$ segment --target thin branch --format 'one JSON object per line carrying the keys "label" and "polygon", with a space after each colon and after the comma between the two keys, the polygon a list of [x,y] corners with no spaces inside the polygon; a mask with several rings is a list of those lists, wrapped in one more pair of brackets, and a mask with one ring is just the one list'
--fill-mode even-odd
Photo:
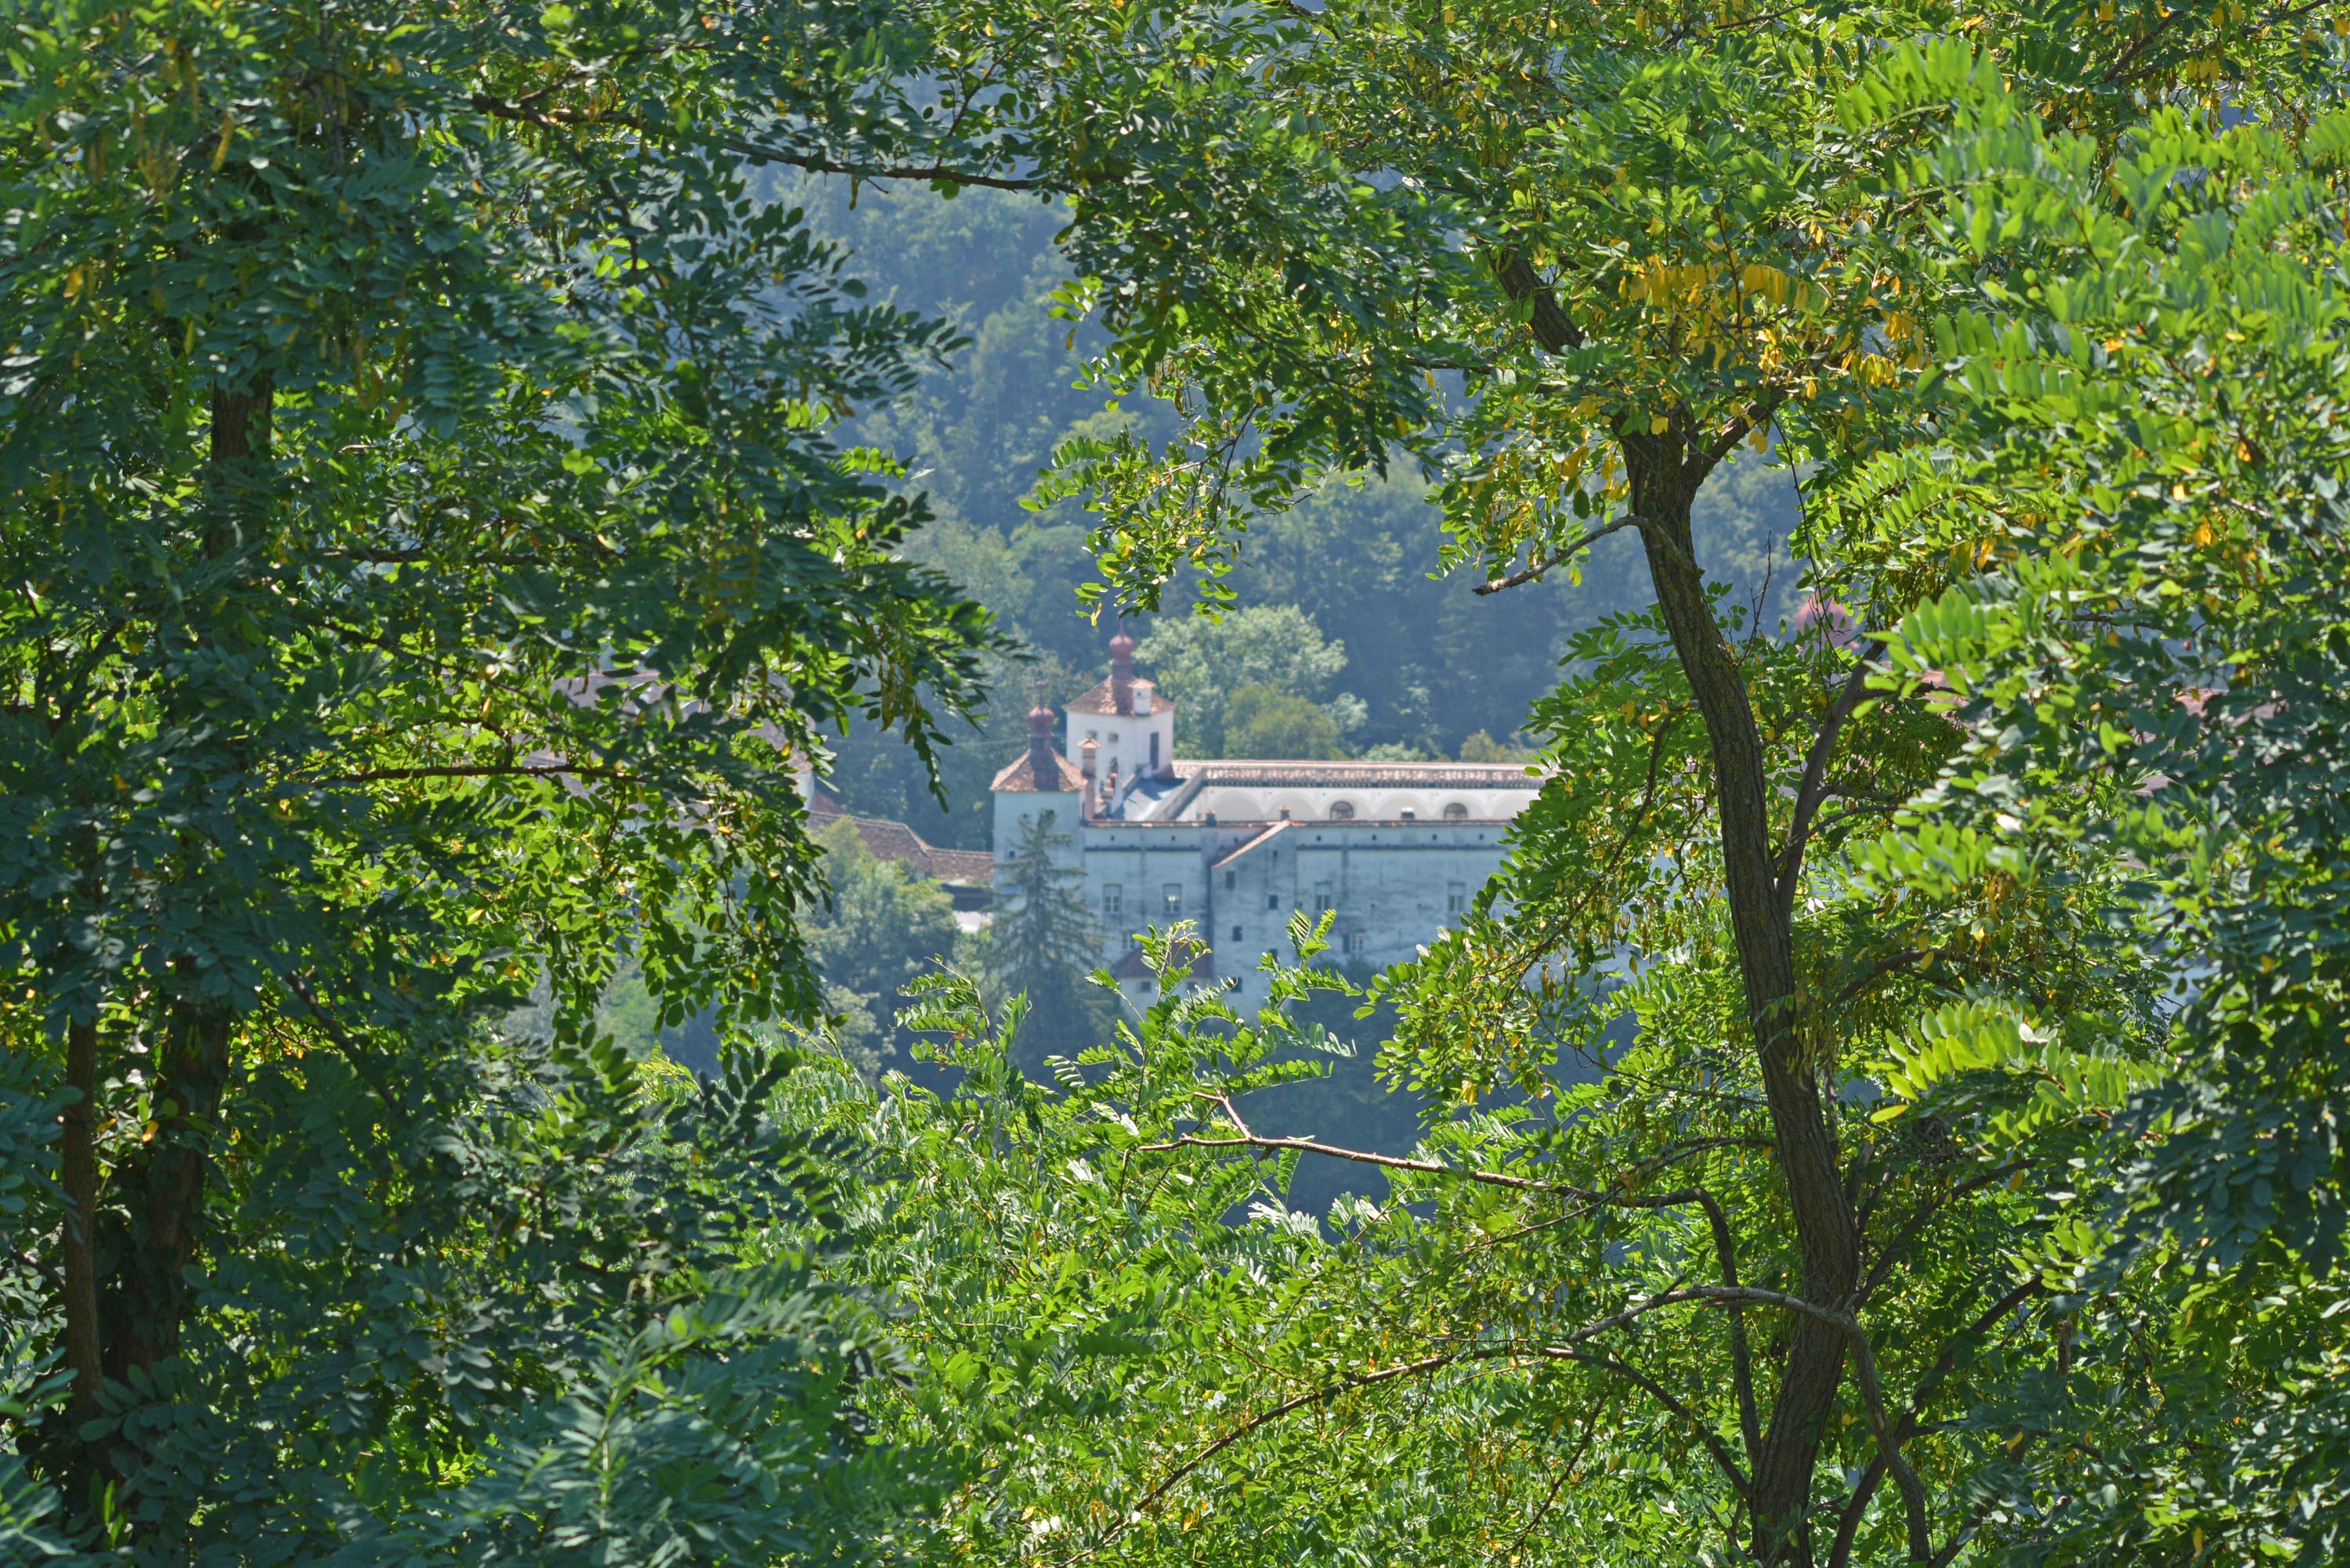
{"label": "thin branch", "polygon": [[1597,1428],[1596,1421],[1586,1420],[1581,1440],[1573,1453],[1559,1468],[1551,1488],[1543,1501],[1518,1533],[1513,1544],[1513,1548],[1522,1547],[1549,1511],[1566,1481],[1579,1465],[1596,1436]]}
{"label": "thin branch", "polygon": [[1826,1568],[1847,1568],[1859,1524],[1885,1471],[1884,1455],[1881,1451],[1871,1458],[1841,1512],[1836,1533]]}
{"label": "thin branch", "polygon": [[1255,1135],[1239,1116],[1228,1096],[1202,1091],[1200,1096],[1218,1104],[1236,1129],[1236,1137],[1213,1138],[1188,1133],[1168,1141],[1136,1146],[1139,1152],[1168,1152],[1182,1147],[1261,1149],[1269,1152],[1299,1152],[1387,1168],[1451,1177],[1480,1184],[1572,1198],[1589,1204],[1634,1209],[1660,1209],[1711,1200],[1700,1189],[1683,1189],[1658,1195],[1611,1193],[1579,1186],[1349,1148],[1307,1138]]}
{"label": "thin branch", "polygon": [[[790,154],[756,142],[733,137],[718,137],[715,144],[751,161],[777,163],[815,172],[846,174],[862,182],[910,181],[1019,192],[1055,189],[1049,182],[1022,177],[985,175],[939,164],[921,166],[854,164],[816,156]],[[549,130],[610,128],[627,130],[653,140],[666,140],[665,129],[634,115],[620,113],[577,114],[567,110],[535,111],[521,102],[476,93],[467,100],[475,112]]]}
{"label": "thin branch", "polygon": [[[1812,826],[1811,836],[1816,836],[1832,827],[1853,818],[1869,815],[1889,815],[1900,810],[1899,803],[1889,802],[1868,802],[1815,818]],[[1831,791],[1826,794],[1832,799],[1836,792]]]}
{"label": "thin branch", "polygon": [[1627,527],[1645,526],[1643,518],[1628,515],[1603,526],[1590,530],[1563,549],[1546,557],[1533,561],[1519,570],[1476,586],[1473,591],[1480,596],[1487,596],[1541,579],[1548,571],[1572,558],[1600,540]]}
{"label": "thin branch", "polygon": [[1690,1428],[1727,1479],[1742,1503],[1751,1504],[1751,1485],[1735,1458],[1697,1415],[1648,1376],[1621,1360],[1604,1352],[1561,1350],[1546,1357],[1583,1364],[1616,1373],[1639,1386]]}
{"label": "thin branch", "polygon": [[1862,649],[1856,664],[1815,737],[1808,753],[1782,859],[1778,893],[1783,909],[1791,910],[1804,849],[1812,822],[1826,794],[1826,774],[1842,728],[1862,699],[1872,663],[1884,652],[1884,639],[1876,637]]}
{"label": "thin branch", "polygon": [[[1752,1368],[1751,1354],[1742,1305],[1731,1307],[1731,1334],[1734,1390],[1739,1408],[1742,1437],[1751,1463],[1760,1454],[1761,1430]],[[1706,1189],[1698,1188],[1691,1189],[1705,1210],[1714,1240],[1723,1285],[1734,1288],[1739,1286],[1733,1235],[1721,1205]]]}
{"label": "thin branch", "polygon": [[1455,1364],[1529,1354],[1522,1345],[1488,1346],[1436,1355],[1339,1381],[1293,1397],[1246,1418],[1184,1461],[1158,1483],[1106,1535],[1083,1550],[1061,1560],[1055,1568],[1066,1568],[1103,1549],[1158,1504],[1171,1490],[1216,1454],[1260,1428],[1296,1410],[1326,1402],[1346,1393],[1440,1369]]}
{"label": "thin branch", "polygon": [[1141,1152],[1165,1152],[1185,1147],[1207,1148],[1251,1147],[1277,1152],[1295,1151],[1388,1168],[1456,1177],[1474,1182],[1518,1190],[1543,1192],[1586,1199],[1594,1195],[1580,1189],[1503,1173],[1447,1166],[1440,1163],[1351,1149],[1299,1137],[1270,1137],[1244,1133],[1239,1137],[1218,1138],[1187,1134],[1167,1142],[1139,1146]]}
{"label": "thin branch", "polygon": [[1925,1563],[1933,1556],[1925,1488],[1900,1450],[1907,1434],[1891,1427],[1887,1417],[1872,1346],[1855,1320],[1847,1333],[1855,1347],[1855,1368],[1880,1457],[1893,1475],[1903,1500],[1910,1556],[1915,1563]]}
{"label": "thin branch", "polygon": [[367,1054],[326,1008],[319,1003],[300,974],[296,972],[286,975],[288,986],[351,1066],[354,1072],[374,1090],[394,1120],[399,1116],[399,1105],[388,1085],[369,1068]]}
{"label": "thin branch", "polygon": [[439,778],[496,777],[514,776],[544,777],[571,776],[601,779],[621,783],[639,783],[643,780],[621,770],[581,764],[495,764],[398,767],[316,777],[302,782],[317,784],[341,784]]}
{"label": "thin branch", "polygon": [[1941,949],[1929,948],[1905,950],[1880,958],[1842,989],[1832,1005],[1839,1009],[1856,999],[1869,985],[1891,973],[1939,961],[1978,969],[1990,969],[1995,967],[1982,960]]}
{"label": "thin branch", "polygon": [[2007,1179],[2017,1168],[2004,1166],[1971,1178],[1940,1197],[1925,1200],[1896,1231],[1861,1285],[1858,1296],[1864,1301],[1870,1297],[1902,1254],[1902,1251],[1927,1221],[1961,1198]]}

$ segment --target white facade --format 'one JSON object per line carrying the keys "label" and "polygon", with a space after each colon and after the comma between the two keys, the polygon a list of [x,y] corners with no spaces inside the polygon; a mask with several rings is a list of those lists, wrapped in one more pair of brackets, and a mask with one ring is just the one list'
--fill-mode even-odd
{"label": "white facade", "polygon": [[1246,760],[1182,762],[1172,754],[1172,705],[1133,679],[1119,639],[1111,679],[1068,707],[1064,727],[1067,753],[1053,748],[1049,711],[1032,713],[1032,752],[996,780],[994,847],[999,867],[1014,850],[1024,823],[1052,810],[1105,933],[1104,957],[1139,1002],[1150,985],[1133,940],[1144,928],[1191,920],[1213,956],[1201,971],[1235,986],[1237,1002],[1261,1003],[1267,991],[1258,961],[1267,950],[1291,956],[1284,927],[1293,913],[1334,912],[1331,960],[1382,967],[1406,959],[1459,917],[1502,861],[1507,824],[1540,787],[1521,764]]}

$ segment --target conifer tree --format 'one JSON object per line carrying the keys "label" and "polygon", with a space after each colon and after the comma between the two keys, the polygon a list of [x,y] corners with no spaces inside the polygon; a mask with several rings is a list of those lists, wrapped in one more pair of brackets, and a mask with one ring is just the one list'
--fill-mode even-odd
{"label": "conifer tree", "polygon": [[1107,1032],[1109,1011],[1105,994],[1086,981],[1100,952],[1100,929],[1083,895],[1084,872],[1063,858],[1074,839],[1055,827],[1055,814],[1045,810],[1026,821],[997,878],[1002,906],[987,934],[985,948],[989,971],[1006,995],[1026,995],[1030,1007],[1021,1041],[1023,1065],[1033,1069],[1047,1056],[1070,1055],[1101,1041]]}

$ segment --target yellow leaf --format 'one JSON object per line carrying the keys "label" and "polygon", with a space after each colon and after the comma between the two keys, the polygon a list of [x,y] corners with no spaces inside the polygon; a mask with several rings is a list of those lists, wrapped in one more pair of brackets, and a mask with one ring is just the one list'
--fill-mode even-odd
{"label": "yellow leaf", "polygon": [[1669,416],[1660,414],[1652,416],[1649,422],[1649,434],[1664,434],[1669,428],[1670,421]]}

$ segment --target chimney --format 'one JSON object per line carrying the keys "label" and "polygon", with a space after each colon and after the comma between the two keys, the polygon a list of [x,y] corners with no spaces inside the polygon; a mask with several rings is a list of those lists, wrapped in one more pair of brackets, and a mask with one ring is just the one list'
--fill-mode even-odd
{"label": "chimney", "polygon": [[1149,716],[1155,710],[1155,685],[1151,680],[1137,679],[1130,683],[1132,711],[1138,716]]}
{"label": "chimney", "polygon": [[1036,704],[1029,712],[1029,760],[1034,787],[1042,792],[1055,792],[1061,787],[1055,761],[1053,739],[1054,714],[1043,701],[1043,682],[1037,681]]}
{"label": "chimney", "polygon": [[1088,818],[1098,814],[1097,789],[1097,769],[1099,742],[1089,737],[1080,743],[1080,770],[1084,782],[1080,814]]}
{"label": "chimney", "polygon": [[1131,692],[1134,680],[1132,656],[1134,641],[1122,626],[1110,641],[1112,697],[1115,711],[1122,716],[1133,712]]}

